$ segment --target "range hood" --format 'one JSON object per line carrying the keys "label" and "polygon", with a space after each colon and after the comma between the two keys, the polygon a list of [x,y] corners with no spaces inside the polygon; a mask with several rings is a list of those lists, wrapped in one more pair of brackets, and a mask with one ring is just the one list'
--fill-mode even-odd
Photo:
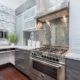
{"label": "range hood", "polygon": [[38,13],[37,12],[37,16],[35,18],[40,21],[43,22],[53,20],[53,19],[60,18],[64,16],[68,16],[69,14],[69,4],[68,3],[70,2],[67,1],[62,2],[64,3],[57,4],[57,5],[50,8],[46,10],[42,11]]}

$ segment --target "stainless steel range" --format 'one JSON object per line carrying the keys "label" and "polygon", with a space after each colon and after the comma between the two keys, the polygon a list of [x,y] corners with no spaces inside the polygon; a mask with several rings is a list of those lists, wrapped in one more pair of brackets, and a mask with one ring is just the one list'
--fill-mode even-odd
{"label": "stainless steel range", "polygon": [[65,80],[65,54],[67,54],[68,50],[68,48],[66,47],[54,46],[56,47],[45,46],[40,48],[39,48],[32,51],[30,55],[30,78],[33,80]]}

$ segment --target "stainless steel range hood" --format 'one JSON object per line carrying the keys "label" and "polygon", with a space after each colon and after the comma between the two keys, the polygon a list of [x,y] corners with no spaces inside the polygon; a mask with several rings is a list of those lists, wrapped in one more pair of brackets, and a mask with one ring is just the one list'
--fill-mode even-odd
{"label": "stainless steel range hood", "polygon": [[41,12],[37,13],[37,16],[35,18],[40,21],[43,22],[51,20],[65,16],[68,16],[69,14],[69,4],[68,3],[70,2],[66,1],[65,2],[58,4],[57,5],[52,7],[52,8],[47,9],[49,10],[45,10]]}

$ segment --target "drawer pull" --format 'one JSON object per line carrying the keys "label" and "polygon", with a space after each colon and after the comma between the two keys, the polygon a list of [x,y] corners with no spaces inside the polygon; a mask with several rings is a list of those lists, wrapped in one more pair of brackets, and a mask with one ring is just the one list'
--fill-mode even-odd
{"label": "drawer pull", "polygon": [[26,59],[19,56],[18,58],[20,59],[24,59],[22,60]]}
{"label": "drawer pull", "polygon": [[23,69],[25,68],[19,65],[17,66],[19,67]]}
{"label": "drawer pull", "polygon": [[18,51],[20,50],[15,50]]}
{"label": "drawer pull", "polygon": [[23,53],[27,53],[27,51],[23,51]]}

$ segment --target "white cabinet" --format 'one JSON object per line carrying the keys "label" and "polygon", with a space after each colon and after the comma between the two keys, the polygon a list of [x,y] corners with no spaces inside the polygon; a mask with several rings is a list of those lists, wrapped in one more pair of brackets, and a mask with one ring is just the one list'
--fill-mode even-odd
{"label": "white cabinet", "polygon": [[23,20],[28,20],[26,19],[34,18],[36,15],[36,6],[35,6],[31,8],[30,9],[23,13]]}
{"label": "white cabinet", "polygon": [[36,28],[36,20],[34,19],[30,19],[28,20],[23,22],[23,30],[26,31],[27,30]]}
{"label": "white cabinet", "polygon": [[22,23],[23,21],[23,31],[34,31],[32,30],[37,29],[36,26],[37,22],[36,24],[36,19],[33,18],[36,16],[36,6],[35,6],[31,8],[22,14],[23,18]]}
{"label": "white cabinet", "polygon": [[15,65],[15,51],[8,53],[10,54],[9,61],[11,63],[14,65]]}

